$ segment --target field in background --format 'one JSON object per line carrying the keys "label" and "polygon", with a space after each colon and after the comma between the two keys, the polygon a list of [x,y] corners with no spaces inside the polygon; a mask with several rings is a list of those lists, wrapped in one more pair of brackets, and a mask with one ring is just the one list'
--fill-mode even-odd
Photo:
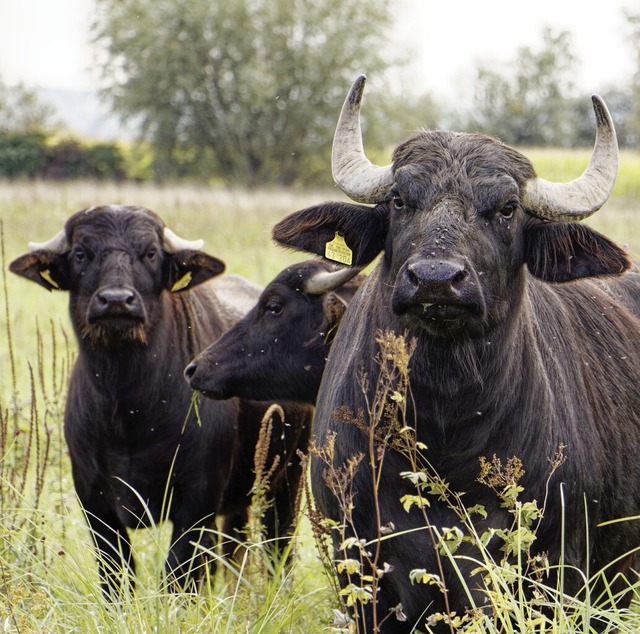
{"label": "field in background", "polygon": [[[0,448],[0,477],[3,489],[27,481],[19,504],[8,505],[0,498],[0,630],[14,632],[129,631],[183,632],[320,632],[332,622],[332,594],[311,540],[303,531],[303,545],[293,575],[271,585],[247,586],[247,581],[232,576],[199,602],[187,605],[156,594],[155,585],[166,550],[166,534],[159,530],[140,531],[133,542],[142,561],[143,582],[140,597],[118,614],[101,608],[89,538],[75,498],[60,428],[66,378],[75,347],[67,315],[66,293],[51,293],[6,272],[8,263],[26,251],[28,241],[44,241],[57,233],[70,213],[95,204],[127,204],[147,206],[157,212],[175,232],[189,239],[204,238],[206,250],[225,261],[229,270],[264,285],[287,264],[307,257],[275,247],[270,237],[270,227],[289,212],[326,200],[344,198],[337,190],[295,192],[278,189],[253,191],[218,188],[116,184],[34,182],[30,183],[0,183],[0,216],[4,244],[2,280],[6,293],[0,289],[0,410],[3,415],[4,446]],[[589,223],[629,248],[637,258],[640,254],[640,154],[623,153],[619,179],[610,202]],[[557,152],[534,150],[529,152],[541,176],[554,181],[577,177],[588,160],[589,152]],[[28,458],[15,452],[24,450],[24,434],[33,436]],[[37,452],[43,455],[48,442],[47,467],[38,464]],[[34,416],[38,423],[39,433],[33,427]]]}
{"label": "field in background", "polygon": [[[628,248],[636,259],[640,259],[640,153],[624,150],[620,152],[620,160],[617,179],[611,197],[602,209],[585,222]],[[590,156],[590,151],[582,150],[526,149],[522,151],[532,160],[539,176],[552,181],[564,182],[579,176],[586,166]]]}

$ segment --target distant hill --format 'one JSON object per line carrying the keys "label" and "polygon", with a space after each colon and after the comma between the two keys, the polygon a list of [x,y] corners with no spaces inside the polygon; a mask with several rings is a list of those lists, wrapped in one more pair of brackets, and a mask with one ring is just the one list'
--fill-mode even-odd
{"label": "distant hill", "polygon": [[117,117],[110,113],[107,106],[100,101],[98,94],[94,92],[40,88],[34,90],[42,102],[51,105],[55,111],[55,119],[60,121],[72,135],[88,139],[106,141],[125,140],[134,139],[138,131],[131,126],[124,126]]}

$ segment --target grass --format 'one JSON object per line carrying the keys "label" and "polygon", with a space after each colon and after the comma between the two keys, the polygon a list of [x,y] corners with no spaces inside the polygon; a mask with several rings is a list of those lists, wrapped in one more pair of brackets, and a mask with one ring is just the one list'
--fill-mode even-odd
{"label": "grass", "polygon": [[190,238],[204,237],[207,250],[226,261],[229,270],[265,284],[286,264],[305,257],[276,250],[269,239],[270,226],[292,209],[318,200],[318,193],[310,192],[305,196],[278,190],[254,192],[188,187],[161,188],[144,185],[26,183],[5,183],[0,186],[0,200],[4,249],[0,284],[0,410],[2,414],[0,472],[0,629],[15,632],[63,632],[92,631],[115,632],[314,632],[320,622],[331,619],[331,595],[303,522],[299,538],[304,543],[293,569],[270,576],[250,561],[260,558],[261,544],[256,540],[252,554],[239,571],[225,568],[200,596],[186,598],[169,595],[163,588],[162,571],[170,533],[167,525],[136,532],[132,542],[140,573],[139,592],[122,600],[121,610],[108,610],[101,598],[89,534],[75,497],[61,426],[66,386],[75,348],[67,316],[67,294],[49,293],[6,272],[9,261],[25,252],[28,240],[42,241],[55,234],[72,212],[99,202],[144,205],[156,210],[176,232]]}
{"label": "grass", "polygon": [[[287,213],[324,200],[343,198],[337,190],[296,192],[282,189],[245,191],[235,189],[124,184],[0,182],[0,217],[3,246],[0,281],[0,584],[0,630],[8,632],[183,632],[303,632],[311,634],[332,630],[333,608],[338,608],[331,580],[326,577],[306,519],[301,523],[294,569],[267,576],[258,564],[262,545],[254,542],[240,571],[224,568],[199,596],[170,596],[162,588],[162,567],[170,535],[165,525],[135,533],[133,546],[140,573],[139,591],[115,610],[107,608],[101,600],[89,534],[74,494],[61,425],[66,385],[76,348],[67,318],[67,299],[64,293],[49,293],[6,272],[9,261],[25,252],[28,240],[43,241],[54,235],[72,212],[96,204],[110,203],[144,205],[156,211],[178,234],[190,239],[205,238],[205,250],[225,260],[229,272],[238,273],[264,285],[287,264],[306,257],[281,250],[271,243],[270,228]],[[640,227],[634,213],[640,199],[639,180],[640,154],[623,154],[619,183],[609,204],[589,223],[640,254]],[[571,178],[579,174],[588,153],[530,152],[540,174],[546,178]]]}

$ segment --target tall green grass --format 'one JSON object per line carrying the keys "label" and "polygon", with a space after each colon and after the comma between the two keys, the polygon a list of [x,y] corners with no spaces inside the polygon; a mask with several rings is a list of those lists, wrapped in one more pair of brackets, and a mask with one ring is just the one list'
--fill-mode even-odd
{"label": "tall green grass", "polygon": [[[329,199],[345,199],[337,190],[295,192],[288,190],[245,191],[237,189],[124,184],[0,182],[0,216],[2,235],[0,289],[0,630],[10,632],[217,632],[329,632],[337,605],[334,585],[325,575],[306,519],[301,522],[293,569],[268,575],[255,562],[260,560],[260,540],[250,546],[245,563],[237,570],[222,565],[214,584],[207,585],[199,596],[184,597],[166,594],[162,582],[162,567],[170,535],[165,525],[137,532],[132,539],[140,576],[139,591],[124,599],[117,609],[109,609],[101,599],[90,537],[73,491],[69,463],[61,428],[67,380],[76,350],[67,315],[67,296],[59,291],[50,293],[6,272],[9,262],[26,251],[29,240],[42,241],[57,233],[70,213],[95,204],[127,204],[147,206],[157,212],[173,230],[189,239],[204,238],[206,250],[226,261],[227,269],[264,285],[287,264],[307,257],[277,248],[270,240],[270,227],[291,211]],[[610,203],[589,222],[640,254],[640,227],[634,215],[640,196],[636,177],[640,161],[636,154],[623,157],[620,180]],[[532,153],[539,173],[546,178],[573,178],[581,172],[583,156]]]}
{"label": "tall green grass", "polygon": [[222,189],[158,188],[141,185],[51,184],[38,182],[0,185],[2,245],[0,288],[0,444],[0,628],[10,632],[227,632],[311,632],[331,620],[331,594],[303,520],[297,537],[303,545],[295,553],[293,568],[268,572],[261,562],[263,548],[258,535],[238,569],[221,562],[218,575],[196,596],[185,597],[168,594],[163,585],[163,564],[169,545],[170,527],[162,525],[133,534],[133,548],[139,571],[139,587],[135,595],[124,597],[114,611],[102,601],[90,536],[75,496],[62,431],[62,417],[67,381],[76,350],[67,315],[67,294],[60,292],[50,293],[7,272],[8,263],[26,251],[28,240],[42,241],[55,234],[72,212],[96,204],[130,204],[151,207],[178,233],[190,238],[204,237],[207,250],[226,261],[229,272],[240,273],[262,284],[272,278],[285,264],[305,257],[276,250],[269,237],[270,226],[291,210],[318,200],[317,192],[304,196],[281,190],[250,192]]}

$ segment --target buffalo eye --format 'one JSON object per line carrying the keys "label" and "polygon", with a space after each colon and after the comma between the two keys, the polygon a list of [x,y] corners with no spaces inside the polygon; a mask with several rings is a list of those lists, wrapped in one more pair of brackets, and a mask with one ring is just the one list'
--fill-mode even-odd
{"label": "buffalo eye", "polygon": [[86,252],[80,247],[78,247],[74,249],[73,253],[73,257],[74,263],[79,264],[77,265],[83,264],[86,258]]}
{"label": "buffalo eye", "polygon": [[499,212],[502,218],[508,220],[512,218],[518,206],[516,202],[510,201],[504,205],[500,208]]}
{"label": "buffalo eye", "polygon": [[279,315],[282,312],[283,306],[281,302],[271,299],[273,300],[269,300],[265,306],[265,313],[275,316]]}
{"label": "buffalo eye", "polygon": [[155,247],[151,247],[146,251],[145,256],[148,261],[153,262],[157,259],[158,251]]}
{"label": "buffalo eye", "polygon": [[394,209],[398,210],[404,208],[405,204],[403,199],[398,190],[397,186],[394,185],[390,192],[391,201]]}

